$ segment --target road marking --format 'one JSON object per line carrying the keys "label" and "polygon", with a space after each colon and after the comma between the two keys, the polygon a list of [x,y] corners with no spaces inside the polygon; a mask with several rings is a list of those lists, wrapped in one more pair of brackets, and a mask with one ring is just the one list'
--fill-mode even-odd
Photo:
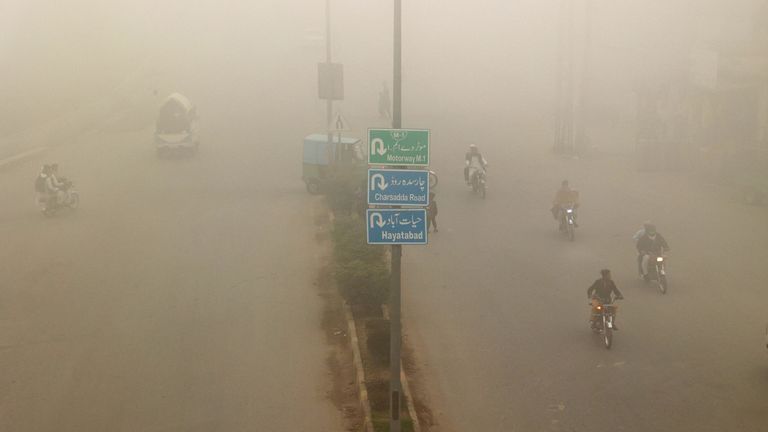
{"label": "road marking", "polygon": [[34,155],[43,151],[49,147],[38,147],[10,157],[0,160],[0,168],[30,156]]}
{"label": "road marking", "polygon": [[553,411],[557,411],[561,412],[565,410],[566,407],[563,402],[559,402],[561,403],[550,405],[548,406],[548,410]]}

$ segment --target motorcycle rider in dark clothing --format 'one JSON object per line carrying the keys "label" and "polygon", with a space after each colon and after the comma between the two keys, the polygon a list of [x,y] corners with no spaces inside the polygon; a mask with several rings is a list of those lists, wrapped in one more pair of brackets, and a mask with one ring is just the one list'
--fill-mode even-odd
{"label": "motorcycle rider in dark clothing", "polygon": [[[623,296],[612,279],[610,270],[604,268],[601,272],[601,278],[596,280],[589,288],[587,292],[588,296],[592,304],[592,312],[590,316],[591,323],[594,324],[595,318],[598,313],[598,305],[608,305],[613,303],[614,300],[623,299]],[[616,320],[616,314],[617,306],[612,304],[614,318],[613,330],[618,330],[615,324]]]}
{"label": "motorcycle rider in dark clothing", "polygon": [[438,227],[437,223],[436,218],[438,211],[437,203],[435,199],[435,193],[430,191],[429,198],[429,203],[427,207],[427,232],[430,232],[430,227],[433,227],[435,233],[438,232]]}
{"label": "motorcycle rider in dark clothing", "polygon": [[464,175],[465,181],[468,185],[471,184],[470,170],[474,171],[480,170],[485,171],[487,167],[487,161],[479,151],[477,146],[475,144],[471,144],[469,150],[465,156],[465,162]]}
{"label": "motorcycle rider in dark clothing", "polygon": [[651,256],[663,256],[664,253],[670,249],[666,241],[662,235],[658,233],[655,226],[650,223],[645,229],[645,234],[639,238],[636,245],[638,252],[641,257],[641,277],[645,278],[648,274],[648,264]]}

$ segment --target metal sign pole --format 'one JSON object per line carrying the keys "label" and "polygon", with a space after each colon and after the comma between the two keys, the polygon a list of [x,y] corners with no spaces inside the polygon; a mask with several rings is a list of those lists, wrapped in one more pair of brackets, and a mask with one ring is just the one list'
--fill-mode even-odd
{"label": "metal sign pole", "polygon": [[[400,369],[401,347],[401,267],[402,245],[393,245],[391,252],[390,308],[390,432],[401,432],[400,409],[401,394]],[[393,128],[398,129],[402,128],[401,109],[401,0],[394,0],[393,91]]]}

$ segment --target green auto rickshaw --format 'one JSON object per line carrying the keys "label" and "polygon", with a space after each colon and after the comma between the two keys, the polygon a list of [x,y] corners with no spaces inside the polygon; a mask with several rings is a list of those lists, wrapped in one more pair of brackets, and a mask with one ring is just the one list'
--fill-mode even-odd
{"label": "green auto rickshaw", "polygon": [[316,194],[323,191],[325,183],[340,169],[355,169],[364,170],[366,165],[366,157],[361,143],[361,139],[336,135],[331,135],[331,140],[329,144],[329,134],[313,134],[305,137],[303,145],[303,165],[302,178],[309,193]]}

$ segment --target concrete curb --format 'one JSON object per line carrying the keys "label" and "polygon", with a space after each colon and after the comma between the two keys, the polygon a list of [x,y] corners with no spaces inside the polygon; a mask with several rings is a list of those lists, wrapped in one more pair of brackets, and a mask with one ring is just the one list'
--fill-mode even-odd
{"label": "concrete curb", "polygon": [[[421,432],[420,424],[411,391],[409,386],[407,377],[405,373],[405,369],[401,359],[400,371],[401,369],[401,385],[405,398],[409,415],[412,420],[414,432]],[[382,305],[382,312],[385,319],[389,319],[388,309],[387,305]]]}
{"label": "concrete curb", "polygon": [[356,375],[356,381],[361,407],[363,411],[364,423],[364,428],[365,432],[374,432],[371,413],[370,403],[368,396],[361,356],[354,318],[349,305],[345,303],[343,305],[348,327],[348,331],[353,353],[353,359]]}
{"label": "concrete curb", "polygon": [[44,146],[42,147],[37,147],[10,157],[0,160],[0,170],[8,168],[17,163],[20,163],[48,149],[49,148]]}

